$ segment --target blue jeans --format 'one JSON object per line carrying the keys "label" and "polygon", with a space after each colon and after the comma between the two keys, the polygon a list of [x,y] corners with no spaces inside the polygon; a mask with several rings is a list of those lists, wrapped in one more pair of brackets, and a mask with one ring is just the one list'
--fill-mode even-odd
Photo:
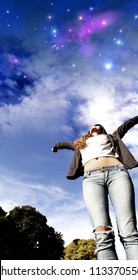
{"label": "blue jeans", "polygon": [[[109,196],[115,212],[116,219],[118,231],[120,238],[120,240],[124,247],[126,255],[126,259],[131,260],[138,260],[138,234],[136,222],[135,199],[134,191],[134,187],[132,181],[128,172],[125,167],[121,164],[117,165],[100,168],[94,169],[84,173],[83,182],[83,190],[84,200],[90,216],[92,224],[94,228],[95,235],[96,241],[96,251],[98,260],[118,260],[117,254],[115,248],[115,239],[109,212],[109,203],[108,196]],[[98,231],[99,226],[107,227],[108,231]]]}

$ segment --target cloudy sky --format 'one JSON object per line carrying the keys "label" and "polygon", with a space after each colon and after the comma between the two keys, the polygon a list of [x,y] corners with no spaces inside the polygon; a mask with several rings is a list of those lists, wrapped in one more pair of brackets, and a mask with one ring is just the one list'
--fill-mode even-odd
{"label": "cloudy sky", "polygon": [[[66,0],[1,0],[0,11],[0,193],[0,204],[7,213],[16,206],[31,205],[47,217],[49,224],[63,234],[63,238],[67,244],[76,238],[90,238],[92,230],[90,220],[83,201],[81,181],[82,177],[72,182],[65,178],[73,155],[72,151],[60,151],[56,154],[51,152],[52,145],[60,141],[72,141],[88,130],[93,123],[102,123],[110,134],[126,120],[138,114],[138,4],[137,0]],[[138,124],[123,138],[125,142],[138,160]],[[138,169],[130,171],[135,186],[137,214],[138,212]],[[117,238],[117,248],[120,259],[125,259],[124,251]],[[116,229],[115,219],[112,207],[111,214],[114,225]]]}

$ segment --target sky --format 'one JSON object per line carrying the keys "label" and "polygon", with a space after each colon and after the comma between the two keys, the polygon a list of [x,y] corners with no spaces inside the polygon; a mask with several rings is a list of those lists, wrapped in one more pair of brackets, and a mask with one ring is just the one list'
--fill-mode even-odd
{"label": "sky", "polygon": [[[8,212],[16,206],[31,205],[47,217],[48,225],[53,226],[57,232],[61,232],[66,245],[76,238],[87,239],[92,238],[92,226],[83,200],[82,187],[82,178],[72,181],[65,179],[73,155],[73,151],[63,150],[55,154],[51,150],[53,145],[61,141],[72,141],[87,131],[94,123],[100,123],[104,126],[108,133],[112,133],[122,123],[138,114],[138,4],[137,0],[84,0],[52,0],[0,0],[0,7],[0,194],[0,204],[4,210]],[[138,124],[127,133],[123,140],[138,161]],[[111,205],[110,211],[116,234],[116,243],[119,259],[125,259],[125,254],[117,236],[115,216]],[[135,187],[137,217],[138,215],[138,169],[132,169],[130,173]]]}

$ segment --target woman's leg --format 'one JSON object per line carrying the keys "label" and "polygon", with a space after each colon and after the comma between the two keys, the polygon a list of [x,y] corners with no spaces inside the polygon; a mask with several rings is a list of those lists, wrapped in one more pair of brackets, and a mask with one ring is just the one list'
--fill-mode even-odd
{"label": "woman's leg", "polygon": [[96,240],[96,247],[97,259],[100,260],[118,260],[115,248],[114,231],[113,233],[111,222],[109,215],[108,196],[108,191],[107,187],[105,183],[105,177],[104,173],[102,169],[99,170],[85,173],[83,181],[83,190],[84,200],[90,216],[94,229]]}
{"label": "woman's leg", "polygon": [[138,260],[138,233],[136,223],[135,202],[134,187],[128,171],[123,167],[114,172],[110,172],[109,181],[108,179],[109,185],[109,193],[113,206],[115,210],[118,229],[119,231],[120,239],[124,247],[126,254],[126,258],[130,260]]}

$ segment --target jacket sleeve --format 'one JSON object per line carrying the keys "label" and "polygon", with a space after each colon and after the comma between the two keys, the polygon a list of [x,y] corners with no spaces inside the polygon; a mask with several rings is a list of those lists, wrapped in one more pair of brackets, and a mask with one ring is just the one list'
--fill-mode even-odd
{"label": "jacket sleeve", "polygon": [[136,117],[130,119],[125,122],[120,126],[118,128],[116,131],[114,131],[113,135],[119,134],[120,138],[124,138],[123,137],[127,132],[127,131],[133,127],[134,125],[138,124],[138,116],[134,116]]}
{"label": "jacket sleeve", "polygon": [[60,142],[56,144],[56,145],[52,148],[56,150],[63,149],[69,149],[75,151],[74,143],[72,142]]}

